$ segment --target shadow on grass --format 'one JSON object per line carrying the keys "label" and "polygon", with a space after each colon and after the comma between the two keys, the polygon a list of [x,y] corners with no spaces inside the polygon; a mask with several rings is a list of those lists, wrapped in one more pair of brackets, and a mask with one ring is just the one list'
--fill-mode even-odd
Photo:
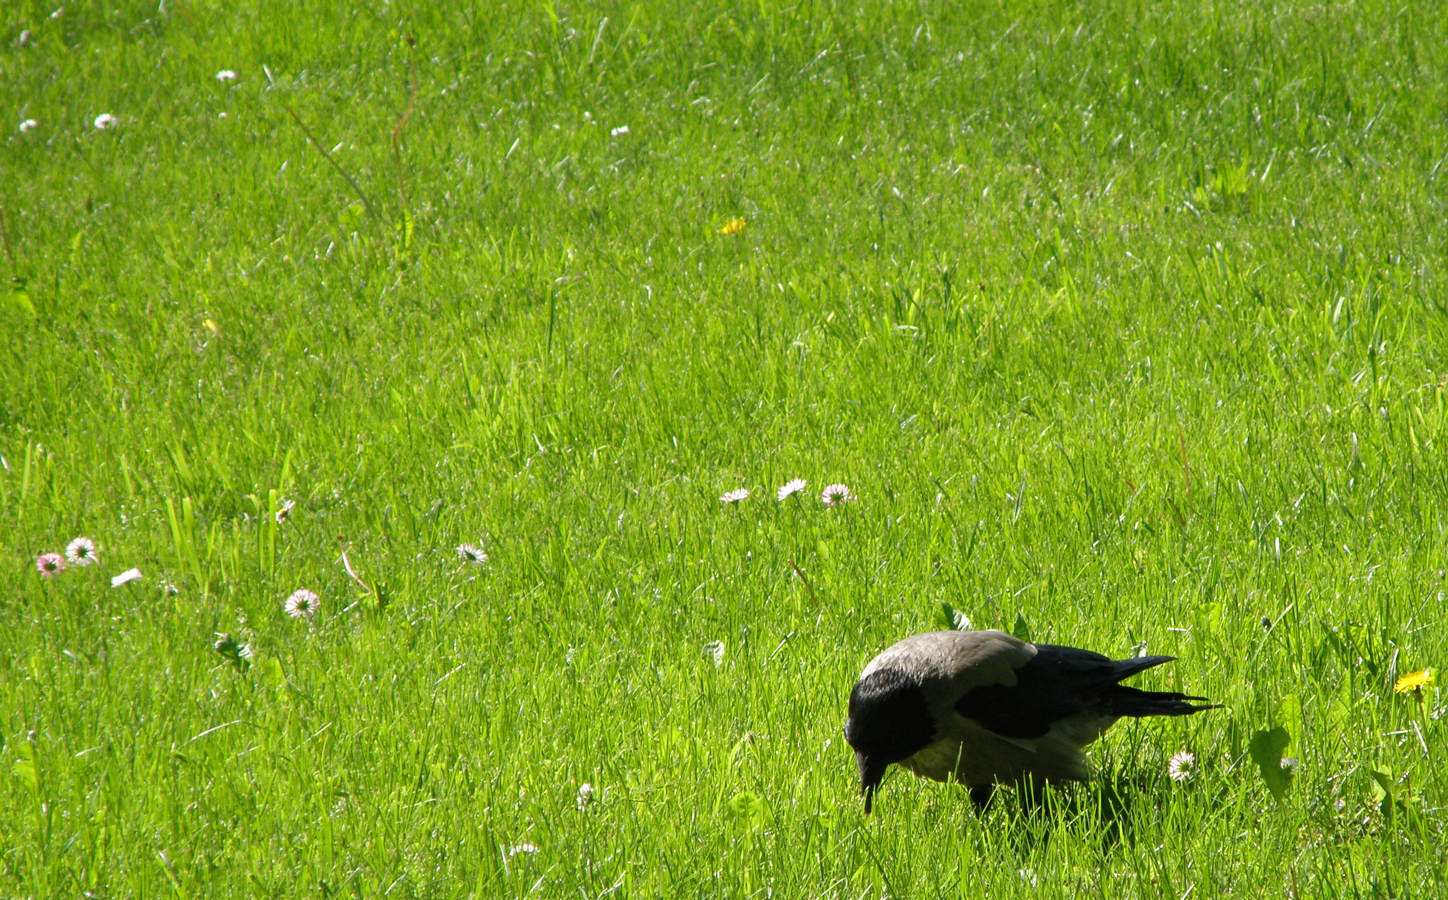
{"label": "shadow on grass", "polygon": [[1037,790],[1027,787],[998,788],[983,804],[973,792],[977,816],[983,818],[1002,815],[1012,826],[1006,830],[1016,851],[1023,854],[1045,849],[1056,830],[1063,829],[1099,835],[1101,852],[1105,853],[1122,844],[1133,846],[1140,824],[1153,818],[1168,799],[1169,790],[1157,779],[1138,775],[1134,777],[1119,773],[1102,773],[1088,783],[1052,786]]}

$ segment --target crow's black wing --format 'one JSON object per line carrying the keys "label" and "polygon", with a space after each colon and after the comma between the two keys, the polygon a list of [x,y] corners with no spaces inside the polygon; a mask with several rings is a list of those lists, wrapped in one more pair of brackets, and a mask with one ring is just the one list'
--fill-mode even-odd
{"label": "crow's black wing", "polygon": [[955,702],[956,711],[1002,737],[1023,740],[1039,738],[1047,733],[1053,722],[1083,713],[1097,705],[1103,694],[1121,680],[1145,669],[1170,661],[1174,657],[1154,656],[1117,661],[1089,651],[1052,645],[1037,645],[1038,654],[1014,672],[1017,680],[1015,685],[994,684],[976,687]]}

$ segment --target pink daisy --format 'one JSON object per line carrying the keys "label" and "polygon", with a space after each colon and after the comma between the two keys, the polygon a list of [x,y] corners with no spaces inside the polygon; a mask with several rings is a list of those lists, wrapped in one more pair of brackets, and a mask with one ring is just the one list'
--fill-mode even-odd
{"label": "pink daisy", "polygon": [[42,576],[47,578],[54,577],[66,568],[65,559],[58,553],[45,553],[36,557],[35,563]]}
{"label": "pink daisy", "polygon": [[77,537],[67,545],[65,553],[67,560],[72,564],[78,566],[85,566],[93,564],[97,561],[95,544],[91,539],[84,537]]}
{"label": "pink daisy", "polygon": [[840,483],[835,483],[825,487],[821,495],[822,502],[828,506],[835,506],[844,504],[854,498],[847,485]]}

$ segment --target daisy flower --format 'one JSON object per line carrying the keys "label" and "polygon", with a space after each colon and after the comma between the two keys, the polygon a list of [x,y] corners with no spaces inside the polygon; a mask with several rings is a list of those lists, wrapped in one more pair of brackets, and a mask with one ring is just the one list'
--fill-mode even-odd
{"label": "daisy flower", "polygon": [[747,499],[751,492],[746,488],[740,488],[726,492],[720,496],[721,502],[728,504],[733,503],[737,503]]}
{"label": "daisy flower", "polygon": [[746,222],[743,218],[735,217],[727,221],[718,230],[718,234],[722,236],[733,236],[743,232],[746,226]]}
{"label": "daisy flower", "polygon": [[1419,691],[1424,687],[1434,682],[1434,677],[1431,667],[1410,673],[1398,678],[1394,686],[1394,692],[1399,693],[1406,693],[1410,691]]}
{"label": "daisy flower", "polygon": [[113,588],[117,588],[136,580],[142,578],[142,572],[137,568],[131,568],[120,574],[112,577],[111,584]]}
{"label": "daisy flower", "polygon": [[463,543],[456,548],[456,553],[458,557],[466,563],[480,566],[486,564],[488,557],[484,550],[478,546],[470,543]]}
{"label": "daisy flower", "polygon": [[853,495],[845,484],[837,483],[826,486],[822,492],[821,497],[823,503],[828,506],[834,506],[841,505],[853,499]]}
{"label": "daisy flower", "polygon": [[296,505],[295,500],[285,499],[281,504],[275,515],[276,522],[280,524],[288,519],[291,511]]}
{"label": "daisy flower", "polygon": [[61,555],[56,553],[45,553],[36,557],[35,563],[42,576],[47,578],[54,577],[66,568],[65,561]]}
{"label": "daisy flower", "polygon": [[1280,767],[1290,773],[1295,773],[1295,772],[1299,765],[1298,759],[1294,757],[1283,757],[1280,762]]}
{"label": "daisy flower", "polygon": [[611,129],[610,134],[611,137],[616,137],[628,134],[630,131],[629,126],[623,125]]}
{"label": "daisy flower", "polygon": [[94,127],[99,130],[104,130],[113,128],[118,124],[118,120],[112,115],[108,113],[103,113],[94,119]]}
{"label": "daisy flower", "polygon": [[520,843],[509,848],[507,856],[511,857],[521,853],[528,854],[534,854],[539,852],[539,848],[535,845],[528,843]]}
{"label": "daisy flower", "polygon": [[801,491],[807,486],[807,480],[797,478],[789,481],[782,486],[777,491],[777,501],[782,502],[792,495]]}
{"label": "daisy flower", "polygon": [[223,83],[230,81],[235,81],[237,77],[236,73],[232,70],[228,69],[223,69],[216,73],[215,78],[219,81]]}
{"label": "daisy flower", "polygon": [[97,561],[95,544],[91,539],[84,537],[77,537],[66,546],[65,556],[70,563],[77,566],[85,566],[93,564]]}
{"label": "daisy flower", "polygon": [[38,127],[38,121],[32,118],[28,118],[19,123],[19,129],[21,133],[26,133]]}
{"label": "daisy flower", "polygon": [[289,596],[284,603],[284,608],[288,616],[294,618],[305,618],[309,619],[316,613],[320,606],[320,600],[317,594],[307,589],[298,589]]}
{"label": "daisy flower", "polygon": [[580,785],[577,794],[577,807],[581,810],[586,809],[592,800],[594,793],[594,787],[589,783],[584,783]]}
{"label": "daisy flower", "polygon": [[1194,754],[1188,751],[1182,751],[1173,755],[1168,762],[1168,774],[1171,779],[1182,782],[1190,781],[1196,772],[1196,762]]}

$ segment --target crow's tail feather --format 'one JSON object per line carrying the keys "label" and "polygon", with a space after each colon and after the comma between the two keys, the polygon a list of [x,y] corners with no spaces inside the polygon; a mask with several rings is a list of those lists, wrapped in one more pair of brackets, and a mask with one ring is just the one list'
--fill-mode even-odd
{"label": "crow's tail feather", "polygon": [[1115,716],[1145,717],[1150,716],[1175,716],[1186,715],[1209,709],[1220,708],[1221,704],[1210,703],[1207,699],[1175,692],[1158,692],[1146,691],[1122,685],[1115,685],[1103,695],[1111,712]]}

